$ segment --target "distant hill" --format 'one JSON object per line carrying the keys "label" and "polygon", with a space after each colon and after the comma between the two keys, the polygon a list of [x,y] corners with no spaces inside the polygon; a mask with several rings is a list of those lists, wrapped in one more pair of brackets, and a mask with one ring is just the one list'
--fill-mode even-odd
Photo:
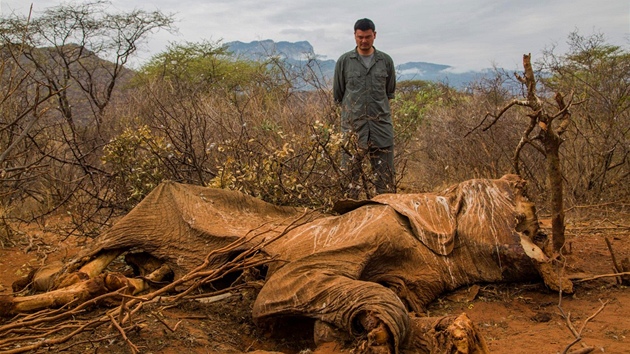
{"label": "distant hill", "polygon": [[407,80],[421,80],[445,83],[449,85],[460,89],[465,87],[472,82],[491,74],[490,69],[479,71],[453,72],[453,67],[445,65],[423,62],[408,62],[397,66],[397,70],[398,80],[402,81]]}
{"label": "distant hill", "polygon": [[[36,80],[50,84],[54,82],[55,87],[64,89],[62,94],[57,95],[54,100],[67,100],[66,119],[71,116],[75,123],[90,124],[93,120],[98,108],[95,103],[104,104],[112,83],[115,64],[108,60],[101,58],[95,53],[77,44],[71,43],[57,47],[23,47],[24,54],[15,57],[21,68],[30,72]],[[115,88],[124,88],[129,84],[136,72],[125,67],[119,67],[116,75]],[[125,97],[124,93],[120,90],[112,90],[110,98]],[[0,47],[0,55],[7,57],[12,55],[7,47]],[[60,116],[62,104],[56,106]],[[5,80],[10,78],[4,77],[0,81]],[[35,58],[35,63],[29,58]]]}
{"label": "distant hill", "polygon": [[[309,65],[315,68],[322,78],[329,82],[332,78],[336,61],[330,59],[324,60],[316,54],[313,47],[308,41],[290,42],[282,41],[278,42],[269,39],[260,41],[254,41],[247,43],[237,41],[225,43],[225,47],[236,56],[253,60],[266,60],[272,57],[278,57],[298,67]],[[418,61],[419,62],[408,62],[396,65],[398,81],[413,80],[421,80],[444,83],[456,88],[463,89],[470,83],[483,77],[491,74],[490,69],[480,71],[454,72],[452,66]]]}
{"label": "distant hill", "polygon": [[269,40],[255,41],[248,43],[237,41],[226,43],[227,48],[233,53],[239,56],[243,56],[247,58],[256,60],[260,59],[264,59],[271,56],[280,55],[288,59],[297,60],[304,60],[315,57],[314,49],[310,43],[306,41],[294,42],[290,42],[282,41],[278,42],[268,39]]}
{"label": "distant hill", "polygon": [[[317,75],[317,82],[330,82],[334,74],[335,60],[324,60],[316,55],[312,46],[309,42],[305,41],[295,42],[288,42],[284,41],[278,42],[268,39],[269,40],[255,41],[248,43],[238,41],[230,42],[224,44],[227,50],[240,58],[245,58],[250,60],[263,61],[276,57],[288,62],[293,68]],[[293,83],[297,88],[307,90],[311,88],[307,82],[301,80]]]}

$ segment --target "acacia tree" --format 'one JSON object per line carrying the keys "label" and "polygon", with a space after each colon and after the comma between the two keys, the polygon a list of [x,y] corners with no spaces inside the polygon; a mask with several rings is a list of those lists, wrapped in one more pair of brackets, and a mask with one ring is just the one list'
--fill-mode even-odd
{"label": "acacia tree", "polygon": [[[197,43],[171,44],[165,51],[154,56],[140,71],[134,79],[134,83],[139,89],[139,94],[134,96],[137,100],[133,105],[141,110],[139,115],[152,130],[153,138],[163,137],[171,151],[168,160],[162,158],[165,175],[174,180],[187,183],[204,185],[216,176],[216,167],[211,159],[214,146],[220,141],[228,139],[237,139],[252,123],[248,116],[251,106],[256,106],[254,100],[262,95],[258,91],[268,94],[278,89],[272,86],[264,86],[271,74],[264,64],[245,60],[237,60],[228,53],[225,47],[213,42],[204,41]],[[237,112],[236,118],[229,112],[232,108]],[[116,157],[109,153],[105,158]],[[153,156],[158,152],[154,149]]]}
{"label": "acacia tree", "polygon": [[11,52],[21,52],[24,47],[18,46],[14,48],[3,47],[0,51],[0,248],[11,241],[12,229],[7,222],[14,212],[13,203],[22,195],[28,195],[30,191],[28,187],[29,182],[36,179],[41,170],[47,168],[46,163],[41,155],[34,155],[29,152],[36,149],[34,145],[39,144],[43,148],[40,137],[43,130],[39,120],[46,112],[45,103],[55,94],[46,85],[33,79],[32,73],[24,70],[12,60]]}
{"label": "acacia tree", "polygon": [[[32,18],[15,14],[0,19],[0,46],[6,62],[18,70],[25,79],[19,82],[20,89],[31,102],[40,102],[35,109],[29,111],[19,122],[38,122],[40,136],[45,137],[45,143],[39,143],[33,128],[12,130],[10,134],[23,134],[22,142],[32,142],[24,152],[31,156],[37,155],[49,167],[44,171],[39,171],[46,177],[38,179],[41,191],[34,191],[29,195],[42,204],[44,198],[48,198],[49,209],[54,209],[71,201],[78,196],[91,200],[94,208],[80,208],[95,210],[108,206],[106,193],[110,175],[100,167],[100,151],[111,135],[104,127],[107,110],[117,93],[117,87],[132,73],[125,68],[140,44],[152,33],[161,29],[171,30],[173,18],[158,11],[149,12],[138,10],[122,13],[109,12],[110,2],[98,0],[88,2],[69,3],[49,8]],[[40,100],[45,97],[51,97],[45,104]],[[2,184],[8,181],[0,177]]]}
{"label": "acacia tree", "polygon": [[22,71],[11,62],[4,53],[0,53],[0,80],[2,84],[0,90],[0,178],[7,178],[17,181],[21,180],[20,174],[26,170],[40,168],[38,161],[34,161],[28,158],[27,147],[31,146],[28,137],[33,135],[40,116],[45,113],[40,107],[53,96],[54,91],[48,90],[46,86],[36,81],[28,84],[31,78],[30,73]]}
{"label": "acacia tree", "polygon": [[[144,170],[143,166],[159,160],[157,166],[166,178],[181,182],[236,189],[273,203],[312,206],[331,205],[337,179],[329,177],[335,172],[334,151],[340,143],[326,120],[326,103],[321,92],[301,92],[292,86],[297,74],[277,59],[258,61],[239,59],[217,43],[193,43],[173,44],[163,53],[157,55],[144,67],[134,81],[139,87],[139,93],[129,99],[138,99],[132,105],[138,109],[137,117],[148,129],[138,129],[147,147],[143,154],[135,154],[133,160],[120,155],[121,150],[109,150],[104,157],[113,169],[135,172],[118,174],[120,185],[132,185],[130,178]],[[155,173],[134,179],[146,181],[145,186],[155,184]],[[114,144],[129,142],[129,133],[115,138]],[[139,193],[149,192],[147,187]]]}
{"label": "acacia tree", "polygon": [[541,78],[544,86],[554,91],[566,91],[573,90],[575,99],[585,102],[574,109],[573,114],[577,117],[567,130],[571,137],[563,147],[564,161],[570,161],[563,164],[567,185],[567,197],[577,204],[623,204],[630,196],[630,187],[627,182],[630,172],[630,53],[619,46],[607,44],[602,34],[583,36],[574,31],[568,38],[569,50],[565,55],[554,54],[554,48],[546,50],[541,61],[537,64],[542,70],[551,74]]}
{"label": "acacia tree", "polygon": [[[104,110],[111,100],[116,85],[124,73],[123,69],[137,49],[138,44],[155,30],[172,28],[173,18],[158,11],[150,12],[136,9],[128,13],[108,13],[107,9],[110,3],[106,1],[97,0],[84,3],[66,4],[46,9],[41,16],[29,20],[17,15],[0,21],[0,39],[4,45],[10,44],[10,48],[21,48],[20,53],[14,53],[14,60],[35,72],[40,80],[47,83],[53,90],[57,90],[56,98],[59,105],[58,109],[64,118],[72,125],[77,123],[73,111],[77,106],[77,99],[87,103],[93,116],[93,122],[100,126]],[[78,94],[82,97],[73,97],[72,93]]]}

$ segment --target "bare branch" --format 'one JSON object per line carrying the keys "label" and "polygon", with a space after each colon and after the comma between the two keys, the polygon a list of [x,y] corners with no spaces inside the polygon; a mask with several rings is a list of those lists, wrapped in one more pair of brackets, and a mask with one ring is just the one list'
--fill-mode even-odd
{"label": "bare branch", "polygon": [[516,105],[521,106],[526,106],[529,104],[525,101],[517,100],[518,99],[514,99],[508,103],[499,113],[495,115],[488,113],[484,119],[489,116],[490,117],[494,118],[492,122],[486,127],[481,130],[485,131],[487,130],[491,127],[502,117],[505,112],[506,112],[512,107]]}
{"label": "bare branch", "polygon": [[604,274],[595,276],[584,278],[580,278],[574,281],[577,282],[584,282],[597,279],[608,277],[617,277],[625,275],[630,275],[630,272],[618,272],[620,273]]}
{"label": "bare branch", "polygon": [[131,342],[127,336],[125,331],[120,325],[114,318],[111,314],[107,314],[111,322],[121,335],[123,339],[128,345],[133,353],[139,353],[139,350],[137,346]]}

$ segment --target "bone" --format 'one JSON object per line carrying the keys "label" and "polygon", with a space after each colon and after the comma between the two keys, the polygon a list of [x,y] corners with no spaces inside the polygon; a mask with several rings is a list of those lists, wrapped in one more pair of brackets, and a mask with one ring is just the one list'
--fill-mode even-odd
{"label": "bone", "polygon": [[27,313],[47,308],[57,308],[72,303],[79,304],[97,296],[111,291],[105,285],[105,276],[102,275],[64,288],[35,295],[27,296],[0,296],[0,316],[4,317],[14,315],[20,313]]}
{"label": "bone", "polygon": [[81,267],[77,272],[67,273],[59,277],[59,279],[54,282],[54,288],[57,289],[65,288],[72,285],[95,277],[101,274],[114,259],[124,252],[124,250],[115,249],[102,252],[98,256]]}

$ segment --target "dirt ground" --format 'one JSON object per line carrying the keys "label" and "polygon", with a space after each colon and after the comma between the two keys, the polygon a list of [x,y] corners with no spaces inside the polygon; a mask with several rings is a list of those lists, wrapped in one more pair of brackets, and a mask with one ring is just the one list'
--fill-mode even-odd
{"label": "dirt ground", "polygon": [[[620,285],[613,276],[575,282],[575,294],[562,296],[545,288],[542,283],[494,284],[481,284],[450,294],[445,294],[430,305],[424,315],[435,316],[465,312],[475,323],[493,353],[562,353],[576,338],[569,327],[581,334],[582,340],[571,346],[570,351],[592,346],[595,353],[630,353],[630,291],[626,286]],[[91,331],[72,336],[69,340],[41,348],[38,352],[95,353],[132,353],[130,342],[142,353],[236,353],[264,351],[288,353],[350,353],[352,348],[330,345],[315,347],[312,338],[312,324],[308,321],[289,321],[277,328],[261,328],[252,323],[250,310],[257,291],[255,287],[232,293],[221,300],[209,303],[193,300],[181,302],[173,306],[162,306],[158,303],[145,306],[133,320],[134,326],[126,329],[127,343],[112,326],[104,325]],[[569,252],[566,258],[566,271],[582,278],[613,273],[613,264],[605,239],[610,240],[618,262],[625,257],[630,257],[630,215],[621,213],[611,215],[601,212],[586,218],[567,216],[567,242]],[[56,259],[65,259],[76,253],[87,240],[63,239],[54,232],[54,225],[49,225],[46,232],[34,227],[22,226],[17,245],[0,249],[0,294],[11,294],[11,284],[28,273],[29,269]],[[106,310],[102,306],[78,315],[73,322],[97,317]],[[0,319],[0,327],[11,323],[12,319]],[[57,338],[64,332],[54,333],[45,338]],[[548,219],[542,221],[543,228],[549,227]],[[0,344],[9,337],[0,334]],[[11,347],[0,347],[0,353],[4,353]],[[25,327],[22,335],[30,333]],[[33,338],[30,343],[41,339]]]}

